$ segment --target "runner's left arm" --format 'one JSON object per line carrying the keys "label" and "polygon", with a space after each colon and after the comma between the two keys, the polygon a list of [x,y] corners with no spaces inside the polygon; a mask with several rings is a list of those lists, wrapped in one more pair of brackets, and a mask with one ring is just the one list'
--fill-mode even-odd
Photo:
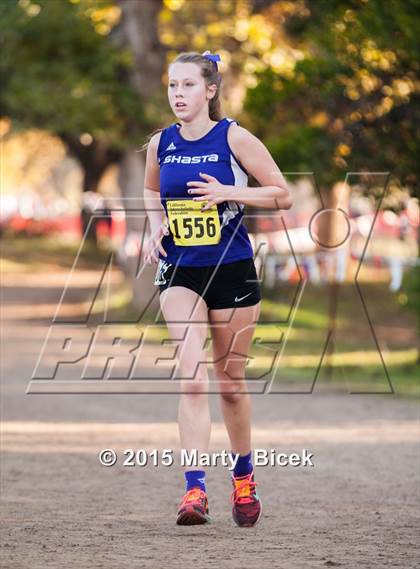
{"label": "runner's left arm", "polygon": [[290,209],[292,205],[292,197],[285,178],[267,148],[257,137],[241,126],[234,124],[228,129],[228,141],[233,152],[247,172],[255,178],[262,186],[256,187],[245,187],[231,186],[228,199],[251,206],[273,209]]}

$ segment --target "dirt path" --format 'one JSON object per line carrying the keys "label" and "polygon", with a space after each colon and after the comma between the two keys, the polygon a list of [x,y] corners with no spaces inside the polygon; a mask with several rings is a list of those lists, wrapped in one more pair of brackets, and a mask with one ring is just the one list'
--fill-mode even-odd
{"label": "dirt path", "polygon": [[[390,396],[353,396],[329,392],[310,395],[253,395],[254,447],[288,453],[306,450],[314,454],[314,467],[258,467],[256,473],[265,514],[256,528],[238,529],[231,520],[229,470],[221,465],[207,469],[208,491],[213,525],[182,528],[175,525],[174,516],[183,491],[182,470],[177,461],[177,396],[165,395],[29,395],[25,392],[68,271],[55,270],[41,275],[8,275],[4,282],[3,342],[2,385],[2,566],[6,568],[84,568],[204,567],[264,567],[288,569],[334,567],[350,568],[419,567],[420,559],[418,545],[419,516],[419,420],[417,403]],[[174,449],[175,466],[122,466],[123,450],[127,449]],[[216,396],[210,397],[213,422],[211,452],[229,448]],[[80,271],[80,290],[70,301],[80,304],[95,280],[95,274]],[[120,459],[115,467],[101,467],[97,454],[103,448],[114,448]]]}

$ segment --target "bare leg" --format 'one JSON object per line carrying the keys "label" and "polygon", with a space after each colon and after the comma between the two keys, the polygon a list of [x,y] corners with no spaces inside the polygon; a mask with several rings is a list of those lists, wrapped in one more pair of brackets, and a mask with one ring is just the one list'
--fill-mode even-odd
{"label": "bare leg", "polygon": [[249,348],[260,311],[260,302],[254,306],[230,309],[209,310],[209,316],[213,345],[214,371],[220,386],[220,405],[230,440],[232,452],[246,455],[251,449],[251,399],[247,387],[245,376],[245,367]]}
{"label": "bare leg", "polygon": [[178,420],[181,448],[189,450],[197,449],[199,453],[208,452],[211,430],[211,421],[208,402],[208,374],[206,362],[207,356],[203,348],[207,335],[208,312],[206,302],[193,291],[185,287],[176,286],[167,289],[159,295],[162,311],[172,338],[179,339],[178,357],[180,376],[185,379],[181,382],[181,392],[178,413]]}

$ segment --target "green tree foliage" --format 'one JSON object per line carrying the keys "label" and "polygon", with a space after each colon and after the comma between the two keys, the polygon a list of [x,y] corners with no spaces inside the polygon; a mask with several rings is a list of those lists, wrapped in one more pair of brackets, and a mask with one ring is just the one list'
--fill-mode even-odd
{"label": "green tree foliage", "polygon": [[[273,69],[271,65],[256,74],[257,84],[248,90],[244,107],[253,129],[260,137],[264,138],[278,163],[287,171],[315,171],[320,185],[327,186],[342,178],[347,171],[389,171],[414,193],[418,190],[418,147],[420,110],[418,73],[420,64],[418,36],[419,24],[419,2],[415,0],[382,2],[378,0],[362,0],[342,1],[320,0],[316,2],[299,2],[300,7],[286,19],[284,26],[292,44],[300,51],[295,66]],[[274,9],[271,14],[272,20],[277,15]]]}
{"label": "green tree foliage", "polygon": [[94,1],[88,0],[38,0],[34,2],[9,0],[0,4],[0,30],[3,40],[1,63],[2,83],[0,94],[1,114],[12,118],[14,128],[38,127],[59,134],[66,142],[77,141],[85,132],[103,146],[119,150],[138,143],[138,139],[127,140],[127,126],[134,122],[141,128],[147,129],[144,107],[138,95],[126,80],[127,71],[132,64],[131,54],[116,44],[108,35],[119,14],[119,10],[113,2],[105,0]]}

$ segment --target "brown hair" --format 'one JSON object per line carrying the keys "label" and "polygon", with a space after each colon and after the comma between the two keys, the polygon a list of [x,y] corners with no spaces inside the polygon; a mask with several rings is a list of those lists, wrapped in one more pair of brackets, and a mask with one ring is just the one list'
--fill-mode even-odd
{"label": "brown hair", "polygon": [[[216,83],[217,89],[213,98],[209,100],[209,118],[214,121],[220,121],[222,118],[221,103],[219,97],[222,78],[220,73],[218,71],[215,63],[204,56],[204,54],[211,53],[207,51],[202,54],[195,52],[182,52],[169,64],[171,65],[178,62],[185,63],[189,62],[196,63],[201,69],[201,75],[205,80],[208,86]],[[146,149],[152,137],[163,130],[162,128],[156,130],[147,137],[147,142],[142,146],[141,151]]]}

